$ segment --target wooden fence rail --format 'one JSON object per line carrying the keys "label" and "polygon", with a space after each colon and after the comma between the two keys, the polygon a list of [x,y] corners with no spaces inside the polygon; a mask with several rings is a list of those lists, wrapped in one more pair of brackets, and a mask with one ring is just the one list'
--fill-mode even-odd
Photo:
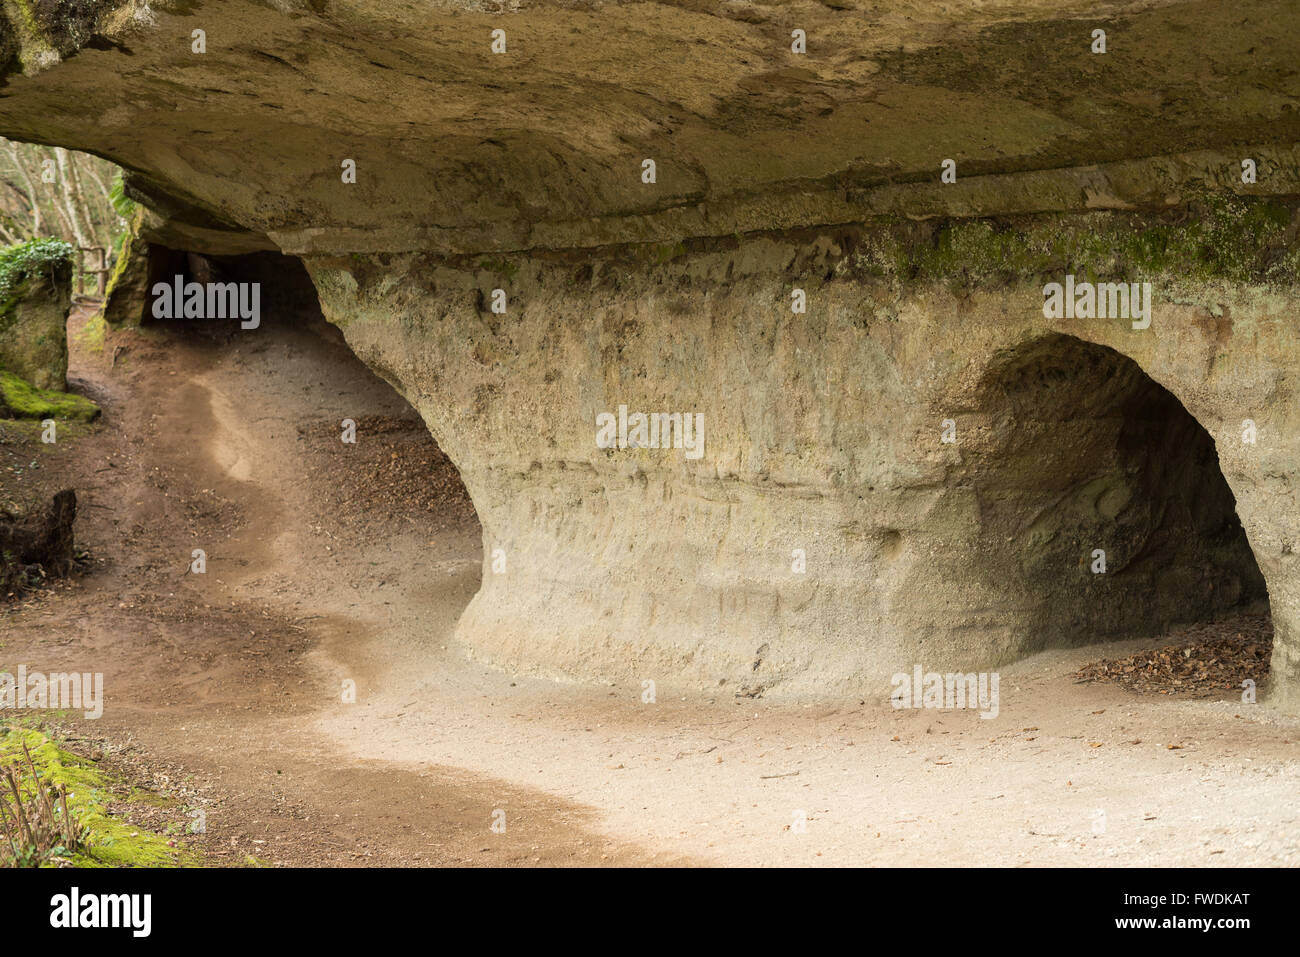
{"label": "wooden fence rail", "polygon": [[[80,267],[77,272],[77,295],[81,296],[85,295],[85,280],[87,276],[92,275],[96,276],[96,296],[102,300],[106,293],[107,278],[110,271],[107,265],[107,252],[105,247],[101,246],[81,247],[82,259]],[[97,253],[97,266],[89,268],[86,264],[86,253]]]}

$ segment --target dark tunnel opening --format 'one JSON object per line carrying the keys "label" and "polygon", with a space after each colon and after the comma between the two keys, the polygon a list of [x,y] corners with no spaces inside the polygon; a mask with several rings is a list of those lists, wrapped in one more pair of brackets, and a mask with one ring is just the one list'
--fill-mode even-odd
{"label": "dark tunnel opening", "polygon": [[1270,641],[1268,590],[1236,510],[1235,498],[1219,466],[1214,440],[1178,399],[1120,352],[1064,335],[1050,335],[1000,354],[987,370],[981,388],[988,424],[965,458],[952,483],[974,497],[979,529],[965,565],[1009,610],[1011,656],[1114,639],[1157,638],[1182,628],[1209,633],[1212,623],[1247,616],[1262,618]]}

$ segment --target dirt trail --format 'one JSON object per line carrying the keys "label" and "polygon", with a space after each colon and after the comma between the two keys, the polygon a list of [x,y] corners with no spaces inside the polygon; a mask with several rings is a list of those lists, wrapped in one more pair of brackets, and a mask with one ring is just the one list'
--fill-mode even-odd
{"label": "dirt trail", "polygon": [[[107,425],[62,466],[83,494],[82,540],[106,562],[74,588],[57,591],[6,618],[3,659],[105,671],[110,703],[102,720],[79,727],[174,775],[192,775],[207,796],[211,848],[238,863],[246,853],[279,863],[1121,864],[1294,864],[1300,862],[1300,723],[1233,701],[1178,701],[1134,695],[1114,686],[1074,684],[1071,674],[1086,662],[1144,647],[1139,642],[1045,654],[1002,670],[1000,714],[986,721],[972,711],[894,710],[885,701],[778,702],[678,694],[660,684],[657,703],[643,703],[641,687],[562,685],[491,671],[468,661],[451,638],[456,619],[477,588],[481,547],[477,523],[462,510],[412,508],[419,486],[385,492],[422,433],[408,406],[355,361],[329,326],[266,322],[256,335],[196,336],[175,330],[118,335],[106,350],[117,362],[82,354],[73,361],[82,385],[105,404]],[[355,447],[338,441],[344,418],[361,422]],[[194,547],[208,552],[207,575],[186,571]],[[506,834],[491,832],[495,811],[504,811]],[[347,680],[356,682],[356,704],[341,700]]]}
{"label": "dirt trail", "polygon": [[[80,739],[104,753],[106,762],[165,787],[182,783],[191,803],[206,810],[206,850],[215,860],[337,865],[642,863],[648,856],[591,831],[595,812],[488,776],[422,762],[400,767],[349,756],[311,727],[315,711],[340,697],[339,673],[356,680],[363,697],[388,667],[377,636],[397,587],[398,553],[415,551],[430,532],[399,514],[333,515],[319,509],[328,495],[307,465],[340,453],[337,423],[345,415],[414,416],[400,399],[364,369],[323,323],[314,328],[278,327],[260,339],[186,334],[181,328],[118,334],[100,356],[75,349],[73,386],[102,402],[105,422],[99,432],[60,449],[45,478],[50,487],[75,486],[80,494],[79,542],[98,558],[93,574],[3,612],[0,652],[5,663],[104,672],[107,702],[102,720],[66,722]],[[477,584],[477,529],[461,524],[409,571],[455,554],[459,593],[445,587],[427,607],[452,621]],[[504,803],[516,811],[505,834],[491,832],[492,810]],[[325,421],[339,450],[300,435]],[[207,552],[206,574],[188,572],[195,547]],[[373,536],[376,546],[354,551],[341,543]],[[75,339],[84,314],[69,324]]]}

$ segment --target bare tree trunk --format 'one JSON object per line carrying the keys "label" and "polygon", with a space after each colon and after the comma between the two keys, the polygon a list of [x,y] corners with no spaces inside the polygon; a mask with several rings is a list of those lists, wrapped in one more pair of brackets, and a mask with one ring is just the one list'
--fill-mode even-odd
{"label": "bare tree trunk", "polygon": [[103,178],[99,175],[91,164],[87,163],[84,166],[84,172],[94,181],[100,192],[105,203],[111,203],[111,196],[109,187],[105,183]]}
{"label": "bare tree trunk", "polygon": [[25,167],[16,144],[10,141],[6,141],[7,149],[18,175],[27,191],[33,219],[33,236],[41,235],[43,225],[39,202],[32,180]]}
{"label": "bare tree trunk", "polygon": [[112,204],[112,192],[108,184],[114,169],[110,163],[93,156],[68,150],[14,142],[0,138],[0,217],[5,231],[0,237],[7,241],[16,236],[18,241],[47,235],[60,237],[83,248],[110,247],[123,224]]}
{"label": "bare tree trunk", "polygon": [[60,225],[60,236],[64,238],[75,233],[73,227],[63,203],[59,202],[57,196],[51,203],[51,208]]}
{"label": "bare tree trunk", "polygon": [[[0,208],[13,219],[12,226],[17,228],[19,218],[29,223],[32,218],[32,209],[30,199],[27,193],[17,185],[8,179],[0,179],[0,185],[5,191],[0,201]],[[25,226],[24,231],[28,230],[31,226]]]}
{"label": "bare tree trunk", "polygon": [[59,173],[59,185],[63,198],[63,206],[70,220],[73,234],[78,247],[90,246],[80,215],[79,208],[81,204],[74,177],[69,167],[67,150],[61,147],[56,147],[55,152]]}
{"label": "bare tree trunk", "polygon": [[77,205],[80,219],[85,226],[86,240],[82,245],[90,247],[97,245],[95,223],[85,194],[81,172],[81,167],[85,163],[79,162],[80,154],[72,154],[69,158],[69,167],[71,174],[74,199]]}

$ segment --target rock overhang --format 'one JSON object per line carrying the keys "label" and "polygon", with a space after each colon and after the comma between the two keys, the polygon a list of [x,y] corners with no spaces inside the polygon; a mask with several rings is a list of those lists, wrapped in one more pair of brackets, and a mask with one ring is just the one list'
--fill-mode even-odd
{"label": "rock overhang", "polygon": [[[941,3],[541,3],[501,5],[417,2],[106,1],[61,5],[5,0],[0,47],[14,50],[0,92],[0,113],[6,135],[97,152],[134,171],[139,195],[177,223],[244,230],[296,254],[426,250],[449,253],[653,242],[859,220],[885,209],[909,216],[990,215],[1035,205],[1041,208],[1166,204],[1184,176],[1234,180],[1223,164],[1269,148],[1293,190],[1300,130],[1300,39],[1287,2],[1124,2],[1066,5],[1024,0],[960,11]],[[940,190],[940,163],[956,161],[958,184]],[[1107,53],[1092,53],[1092,30],[1107,30]],[[805,31],[808,53],[790,52],[793,30]],[[343,160],[357,162],[357,183],[341,182]],[[506,32],[506,53],[491,52],[495,29]],[[1278,175],[1263,175],[1257,188],[1278,193]],[[655,183],[642,182],[643,160],[655,160]],[[194,30],[205,31],[206,53],[192,52]],[[1097,184],[1079,169],[1110,169]]]}
{"label": "rock overhang", "polygon": [[[922,557],[978,544],[978,521],[955,466],[931,440],[943,416],[983,430],[978,386],[998,356],[1060,333],[1128,354],[1209,430],[1268,585],[1279,632],[1274,659],[1283,701],[1300,701],[1300,587],[1290,570],[1286,437],[1291,434],[1287,303],[1294,303],[1300,33],[1287,3],[993,3],[957,20],[947,4],[517,4],[190,2],[88,4],[67,33],[85,41],[0,40],[23,67],[0,86],[0,133],[97,152],[129,168],[132,192],[152,208],[146,239],[219,256],[275,247],[305,259],[326,311],[361,357],[408,396],[461,470],[484,524],[484,587],[460,623],[461,638],[488,661],[535,672],[623,679],[653,672],[693,684],[800,693],[872,685],[917,660],[994,663],[1035,646],[1032,604],[1023,594],[994,610],[989,588],[967,575],[942,602],[944,576]],[[1040,282],[1071,273],[1160,278],[1164,318],[1148,337],[1098,322],[1064,327],[1041,316]],[[706,403],[712,455],[701,462],[608,454],[591,441],[594,413],[615,408],[676,409]],[[789,550],[818,542],[820,578],[790,579]],[[1257,452],[1221,441],[1249,415],[1267,438]],[[786,299],[796,284],[813,297],[813,313],[795,324]],[[509,320],[483,307],[495,287],[510,293]],[[509,554],[509,582],[490,568],[497,549]],[[793,29],[805,30],[809,53],[789,52]],[[1091,52],[1092,30],[1107,31],[1108,53]],[[506,54],[491,53],[493,29],[506,30]],[[939,179],[943,160],[956,161],[956,183]],[[205,30],[207,53],[191,51],[193,30]],[[339,176],[346,159],[358,164],[355,184]],[[2,0],[10,26],[24,0]],[[1256,182],[1242,181],[1243,159],[1257,166]]]}

